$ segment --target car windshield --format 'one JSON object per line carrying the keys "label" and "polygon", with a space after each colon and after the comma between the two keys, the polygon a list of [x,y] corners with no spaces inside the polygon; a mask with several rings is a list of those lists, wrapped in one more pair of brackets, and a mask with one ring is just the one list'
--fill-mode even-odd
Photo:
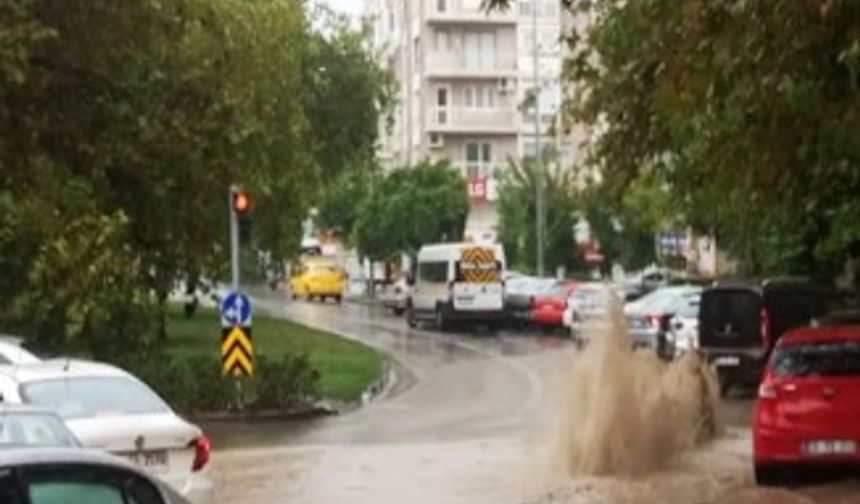
{"label": "car windshield", "polygon": [[64,424],[61,419],[54,415],[46,413],[30,412],[0,412],[0,448],[16,446],[53,447],[73,447],[78,446],[78,442]]}
{"label": "car windshield", "polygon": [[163,413],[170,411],[163,401],[145,386],[134,380],[123,377],[70,377],[66,379],[55,379],[29,382],[22,385],[21,392],[25,402],[47,408],[56,412],[66,419],[73,419],[106,415],[125,415]]}
{"label": "car windshield", "polygon": [[860,376],[860,341],[846,341],[844,342],[827,342],[805,343],[779,348],[774,352],[773,361],[773,371],[778,376],[836,376],[855,375]]}

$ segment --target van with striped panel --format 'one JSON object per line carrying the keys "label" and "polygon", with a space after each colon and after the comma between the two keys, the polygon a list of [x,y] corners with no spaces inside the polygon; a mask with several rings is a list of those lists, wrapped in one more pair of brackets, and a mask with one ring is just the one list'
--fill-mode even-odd
{"label": "van with striped panel", "polygon": [[412,327],[422,320],[434,321],[438,328],[445,329],[453,321],[484,323],[501,322],[504,318],[504,273],[506,267],[504,249],[498,244],[450,243],[423,246],[417,257],[410,298],[407,304],[407,320]]}

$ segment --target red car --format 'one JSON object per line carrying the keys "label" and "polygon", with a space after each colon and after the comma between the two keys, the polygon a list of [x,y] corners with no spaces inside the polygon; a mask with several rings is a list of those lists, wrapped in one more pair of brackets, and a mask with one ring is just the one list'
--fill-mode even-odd
{"label": "red car", "polygon": [[536,295],[532,298],[530,312],[530,319],[532,323],[540,327],[550,329],[563,327],[563,316],[567,306],[567,301],[571,294],[576,289],[577,283],[570,281],[559,281],[547,290]]}
{"label": "red car", "polygon": [[753,441],[756,482],[762,485],[779,484],[787,475],[787,471],[799,467],[811,469],[860,469],[860,365],[860,325],[796,329],[782,337],[776,346],[766,367],[754,413]]}

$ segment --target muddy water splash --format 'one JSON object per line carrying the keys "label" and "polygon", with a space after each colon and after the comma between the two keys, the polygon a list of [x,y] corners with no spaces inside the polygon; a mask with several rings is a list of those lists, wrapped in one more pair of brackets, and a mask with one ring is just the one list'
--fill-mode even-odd
{"label": "muddy water splash", "polygon": [[718,393],[714,374],[697,356],[690,354],[670,364],[663,362],[651,351],[632,351],[620,306],[613,309],[609,328],[589,331],[590,344],[574,357],[570,372],[563,381],[555,465],[560,477],[607,474],[638,475],[659,469],[675,455],[715,436],[717,429],[715,415]]}

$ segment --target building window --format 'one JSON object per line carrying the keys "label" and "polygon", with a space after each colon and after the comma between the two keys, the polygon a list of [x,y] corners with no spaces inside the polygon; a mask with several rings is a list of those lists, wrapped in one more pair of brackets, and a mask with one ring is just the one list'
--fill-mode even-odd
{"label": "building window", "polygon": [[449,94],[449,89],[446,87],[438,87],[436,95],[436,122],[443,125],[448,123]]}
{"label": "building window", "polygon": [[492,144],[485,142],[471,142],[466,144],[466,174],[468,179],[481,178],[485,177],[492,172]]}
{"label": "building window", "polygon": [[436,11],[439,13],[446,13],[447,11],[447,0],[435,0],[436,2]]}
{"label": "building window", "polygon": [[449,32],[446,30],[438,30],[436,33],[436,50],[442,52],[446,52],[451,49]]}
{"label": "building window", "polygon": [[468,108],[491,108],[495,107],[495,96],[496,88],[492,85],[472,85],[464,87],[464,105]]}
{"label": "building window", "polygon": [[473,69],[490,69],[495,66],[496,44],[495,32],[471,32],[464,35],[465,57],[465,67]]}

